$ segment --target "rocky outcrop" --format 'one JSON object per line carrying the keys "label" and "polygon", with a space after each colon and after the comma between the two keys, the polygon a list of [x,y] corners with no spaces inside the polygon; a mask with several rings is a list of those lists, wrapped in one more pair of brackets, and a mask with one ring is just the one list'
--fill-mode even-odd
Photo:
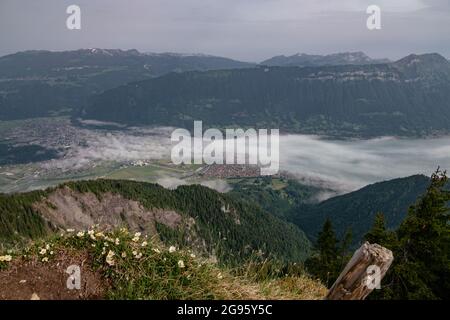
{"label": "rocky outcrop", "polygon": [[34,209],[40,212],[44,219],[48,221],[57,228],[83,230],[87,229],[94,225],[98,224],[102,226],[102,229],[109,230],[120,227],[125,226],[131,230],[142,232],[151,236],[157,235],[156,227],[156,223],[161,223],[173,229],[183,223],[183,217],[178,213],[174,211],[165,209],[147,209],[140,202],[124,198],[122,195],[113,193],[105,193],[98,197],[93,193],[81,193],[74,191],[67,186],[56,190],[43,200],[34,204]]}

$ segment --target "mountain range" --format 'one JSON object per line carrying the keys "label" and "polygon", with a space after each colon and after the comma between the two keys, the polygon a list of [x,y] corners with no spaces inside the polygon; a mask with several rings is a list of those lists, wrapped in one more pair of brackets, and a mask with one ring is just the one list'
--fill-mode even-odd
{"label": "mountain range", "polygon": [[44,51],[27,51],[0,57],[0,120],[7,120],[60,115],[71,115],[76,118],[115,122],[127,125],[167,125],[189,128],[194,120],[203,120],[207,126],[274,127],[286,132],[317,134],[340,137],[367,137],[383,135],[420,136],[444,133],[450,131],[450,63],[439,54],[410,55],[395,62],[373,59],[361,52],[338,53],[323,56],[302,54],[274,57],[259,64],[243,62],[215,56],[196,54],[191,55],[168,53],[142,53],[136,50],[84,49],[73,51],[56,52]]}
{"label": "mountain range", "polygon": [[0,120],[23,119],[64,113],[68,115],[72,111],[82,107],[89,96],[131,82],[159,76],[171,72],[180,72],[192,70],[226,69],[231,68],[249,67],[253,65],[225,58],[206,55],[185,55],[169,53],[156,54],[152,53],[141,53],[136,50],[83,49],[72,51],[55,52],[47,51],[26,51],[0,57]]}
{"label": "mountain range", "polygon": [[373,59],[362,52],[346,52],[344,53],[338,53],[326,55],[313,55],[301,53],[289,56],[282,55],[276,56],[261,62],[261,65],[274,66],[315,66],[338,65],[346,65],[350,64],[355,65],[374,64],[389,63],[390,59]]}
{"label": "mountain range", "polygon": [[438,54],[410,55],[393,63],[310,67],[268,67],[261,66],[250,68],[172,73],[156,78],[127,84],[94,96],[80,114],[81,118],[115,122],[130,125],[165,125],[190,128],[194,120],[202,120],[209,127],[241,126],[245,127],[280,128],[282,132],[317,134],[341,137],[368,137],[388,135],[409,136],[425,136],[450,130],[450,62]]}

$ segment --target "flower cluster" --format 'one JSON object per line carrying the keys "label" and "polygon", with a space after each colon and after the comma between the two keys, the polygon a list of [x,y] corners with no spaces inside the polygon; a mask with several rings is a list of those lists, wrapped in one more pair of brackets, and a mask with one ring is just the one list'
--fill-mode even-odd
{"label": "flower cluster", "polygon": [[0,262],[8,262],[12,261],[12,256],[10,255],[3,255],[5,256],[0,256]]}
{"label": "flower cluster", "polygon": [[49,243],[44,245],[46,246],[40,247],[38,252],[41,257],[40,258],[42,262],[47,262],[49,261],[49,257],[54,255],[54,251],[52,249],[52,244]]}
{"label": "flower cluster", "polygon": [[[37,243],[29,254],[37,257],[41,262],[45,263],[49,262],[59,248],[71,248],[85,250],[89,250],[97,266],[101,267],[108,277],[117,277],[128,276],[128,271],[131,269],[141,272],[145,266],[158,266],[158,268],[153,270],[170,270],[171,276],[185,277],[189,280],[195,270],[193,266],[203,267],[202,263],[197,263],[195,254],[190,251],[182,250],[174,245],[165,247],[162,243],[149,239],[147,235],[137,232],[130,233],[127,229],[123,228],[113,231],[101,231],[96,225],[86,230],[81,230],[69,229],[65,230],[57,240]],[[7,262],[13,260],[9,254],[8,256],[0,256],[0,262],[5,266]]]}

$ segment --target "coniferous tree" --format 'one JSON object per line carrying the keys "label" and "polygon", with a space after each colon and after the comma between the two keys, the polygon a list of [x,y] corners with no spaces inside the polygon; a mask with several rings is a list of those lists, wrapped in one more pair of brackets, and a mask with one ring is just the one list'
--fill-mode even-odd
{"label": "coniferous tree", "polygon": [[347,263],[350,259],[351,257],[351,253],[349,249],[350,249],[353,237],[352,231],[351,228],[348,228],[345,233],[341,241],[341,243],[339,249],[339,267],[338,272],[342,271]]}
{"label": "coniferous tree", "polygon": [[316,247],[321,254],[323,261],[330,262],[334,261],[338,255],[338,245],[337,247],[338,241],[335,232],[332,225],[331,220],[327,219],[324,224],[323,229],[319,234]]}
{"label": "coniferous tree", "polygon": [[342,239],[340,247],[340,255],[344,256],[347,254],[352,242],[353,236],[351,228],[348,228],[345,233]]}
{"label": "coniferous tree", "polygon": [[447,205],[450,200],[450,193],[446,188],[448,180],[446,173],[438,170],[431,176],[431,183],[426,192],[415,205],[411,207],[406,218],[395,234],[387,232],[383,227],[381,218],[377,217],[373,228],[366,236],[367,240],[377,242],[392,250],[394,254],[394,261],[382,284],[382,290],[373,293],[370,298],[395,299],[447,299],[450,291],[450,232],[449,209]]}
{"label": "coniferous tree", "polygon": [[395,233],[391,232],[386,229],[386,223],[385,218],[383,213],[378,213],[375,217],[373,225],[371,230],[365,235],[364,239],[372,244],[378,244],[382,246],[387,246],[392,247],[394,243],[395,239]]}
{"label": "coniferous tree", "polygon": [[331,286],[339,274],[341,263],[337,238],[331,222],[328,218],[324,224],[321,232],[319,232],[317,241],[314,247],[315,253],[310,258],[306,260],[305,265],[309,272],[324,282],[327,287]]}
{"label": "coniferous tree", "polygon": [[[450,290],[450,230],[449,209],[447,204],[450,199],[450,192],[445,189],[448,181],[446,173],[438,170],[432,176],[431,184],[426,193],[417,204],[411,208],[407,217],[397,232],[403,256],[400,256],[401,261],[407,268],[407,274],[399,274],[398,276],[403,283],[399,284],[399,292],[401,298],[441,298],[448,297]],[[410,280],[421,279],[418,284]]]}

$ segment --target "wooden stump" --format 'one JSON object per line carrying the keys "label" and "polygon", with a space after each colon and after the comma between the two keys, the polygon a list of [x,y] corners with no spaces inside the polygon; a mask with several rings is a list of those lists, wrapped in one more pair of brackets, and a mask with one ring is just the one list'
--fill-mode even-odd
{"label": "wooden stump", "polygon": [[377,281],[381,281],[392,263],[393,259],[393,255],[391,251],[377,244],[372,244],[365,242],[355,253],[329,291],[325,299],[330,300],[364,300],[372,291]]}

